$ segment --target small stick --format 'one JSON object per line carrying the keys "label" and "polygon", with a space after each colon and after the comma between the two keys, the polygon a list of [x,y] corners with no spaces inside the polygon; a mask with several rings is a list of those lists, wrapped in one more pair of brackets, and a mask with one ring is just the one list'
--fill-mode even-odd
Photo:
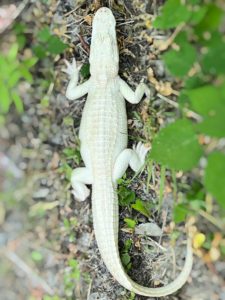
{"label": "small stick", "polygon": [[86,43],[81,35],[79,35],[79,38],[81,43],[83,47],[89,55],[90,52],[90,48],[88,44]]}
{"label": "small stick", "polygon": [[27,275],[28,278],[32,280],[33,285],[37,286],[41,286],[43,290],[47,293],[51,295],[54,295],[54,291],[52,289],[39,275],[35,274],[33,270],[20,258],[17,255],[17,254],[5,248],[5,251],[2,253],[12,262]]}
{"label": "small stick", "polygon": [[[179,104],[176,102],[158,93],[157,94],[158,97],[166,102],[176,108],[179,108]],[[198,114],[193,111],[186,108],[184,108],[184,111],[190,114],[192,114],[190,115],[198,121],[202,121],[202,117]]]}

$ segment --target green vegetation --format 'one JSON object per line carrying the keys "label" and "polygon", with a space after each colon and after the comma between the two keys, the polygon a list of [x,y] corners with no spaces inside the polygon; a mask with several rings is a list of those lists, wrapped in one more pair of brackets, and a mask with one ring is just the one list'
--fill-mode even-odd
{"label": "green vegetation", "polygon": [[38,44],[33,47],[33,50],[35,54],[39,59],[43,59],[45,57],[49,55],[56,55],[64,52],[65,49],[68,48],[68,45],[63,43],[56,35],[52,35],[49,28],[48,27],[44,27],[43,29],[38,32],[37,37]]}
{"label": "green vegetation", "polygon": [[76,281],[80,279],[80,273],[78,261],[74,259],[69,259],[68,262],[68,267],[65,269],[64,278],[65,293],[67,297],[72,297],[75,284],[76,284]]}
{"label": "green vegetation", "polygon": [[[27,83],[31,85],[34,81],[32,73],[32,67],[48,55],[54,56],[63,52],[68,46],[61,41],[56,35],[52,35],[48,27],[45,27],[36,33],[35,39],[37,44],[33,48],[27,47],[27,43],[29,43],[28,36],[26,33],[27,30],[25,24],[20,23],[16,23],[13,28],[13,32],[17,40],[11,45],[9,50],[0,52],[0,67],[1,71],[0,76],[0,93],[1,97],[0,102],[0,124],[4,124],[5,117],[8,113],[11,106],[15,106],[17,113],[23,113],[24,109],[24,103],[23,98],[25,93],[23,84]],[[46,107],[48,106],[48,98],[42,97],[41,104]],[[42,79],[41,85],[45,86],[47,81]]]}
{"label": "green vegetation", "polygon": [[127,272],[128,271],[131,269],[131,258],[129,254],[130,249],[131,250],[132,245],[132,241],[133,240],[129,239],[127,240],[126,240],[123,248],[121,252],[121,260],[123,265]]}
{"label": "green vegetation", "polygon": [[[186,196],[180,200],[174,211],[175,222],[183,221],[188,213],[195,213],[201,209],[205,210],[205,199],[210,194],[214,197],[220,207],[225,209],[225,179],[223,170],[225,170],[225,149],[221,140],[225,138],[225,125],[224,121],[225,111],[225,43],[221,26],[223,11],[216,3],[211,3],[207,1],[195,0],[182,1],[178,0],[168,0],[162,8],[161,13],[154,22],[155,29],[172,29],[176,27],[180,28],[169,50],[164,53],[162,57],[169,72],[182,82],[183,87],[178,100],[181,118],[161,129],[153,140],[150,158],[155,162],[174,171],[180,170],[185,171],[198,170],[196,180],[188,190]],[[204,159],[205,163],[200,165],[200,159]],[[196,181],[198,186],[197,191],[196,188]]]}
{"label": "green vegetation", "polygon": [[37,62],[37,58],[33,56],[27,58],[18,54],[19,48],[19,43],[15,42],[11,47],[7,53],[0,53],[0,67],[1,71],[0,76],[0,92],[1,96],[0,107],[0,116],[3,122],[5,116],[8,112],[12,104],[14,104],[16,109],[18,113],[22,113],[24,109],[23,106],[23,102],[20,95],[19,90],[19,84],[25,81],[31,84],[33,81],[33,77],[30,71],[33,65]]}

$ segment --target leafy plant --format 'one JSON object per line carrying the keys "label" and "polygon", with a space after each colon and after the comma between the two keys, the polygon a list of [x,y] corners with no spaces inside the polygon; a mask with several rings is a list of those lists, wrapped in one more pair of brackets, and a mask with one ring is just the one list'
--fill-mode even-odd
{"label": "leafy plant", "polygon": [[69,259],[68,262],[68,267],[65,269],[64,278],[65,292],[67,296],[71,297],[73,293],[74,288],[76,281],[80,279],[80,271],[78,261],[74,259]]}
{"label": "leafy plant", "polygon": [[33,47],[33,50],[36,55],[39,59],[43,59],[45,57],[49,55],[56,55],[64,52],[65,49],[68,48],[68,45],[62,42],[58,36],[51,34],[51,33],[48,27],[44,27],[38,32],[37,36],[38,44]]}
{"label": "leafy plant", "polygon": [[136,199],[135,203],[131,205],[132,208],[137,211],[143,215],[147,217],[150,217],[150,212],[147,208],[144,202],[145,201],[143,201],[140,199]]}
{"label": "leafy plant", "polygon": [[123,265],[127,272],[128,271],[131,269],[131,258],[129,254],[129,252],[131,248],[132,244],[132,240],[128,239],[129,240],[126,240],[123,248],[121,252],[121,260]]}
{"label": "leafy plant", "polygon": [[118,195],[119,205],[122,206],[130,206],[133,202],[134,204],[136,196],[135,193],[127,188],[127,181],[122,178],[118,180],[119,187],[118,188]]}
{"label": "leafy plant", "polygon": [[[150,158],[165,167],[175,170],[187,171],[198,167],[200,158],[204,158],[207,162],[203,175],[198,179],[204,186],[204,190],[213,195],[220,207],[225,209],[225,184],[223,172],[225,165],[225,151],[224,147],[218,147],[221,138],[225,138],[225,127],[224,123],[225,109],[225,43],[220,26],[224,13],[221,7],[215,3],[211,3],[201,0],[189,0],[184,2],[179,0],[167,0],[160,13],[154,22],[155,27],[161,29],[170,29],[180,26],[179,32],[173,42],[173,47],[162,55],[162,57],[169,72],[183,82],[183,89],[180,94],[179,99],[179,108],[182,114],[182,118],[172,123],[161,129],[153,141]],[[201,206],[204,199],[199,202],[190,202],[187,207],[180,203],[174,208],[174,216],[176,222],[182,221],[193,205]],[[193,111],[197,117],[189,121],[187,111]],[[215,146],[208,149],[205,142],[206,138],[210,142],[214,141]]]}
{"label": "leafy plant", "polygon": [[125,222],[128,228],[134,229],[137,222],[134,220],[130,218],[124,218],[124,222]]}
{"label": "leafy plant", "polygon": [[0,70],[1,68],[0,77],[0,96],[1,94],[0,103],[0,115],[3,119],[3,115],[7,114],[11,106],[14,105],[18,113],[23,113],[23,101],[20,95],[19,90],[19,84],[24,81],[31,83],[33,82],[33,77],[29,70],[34,66],[38,59],[34,56],[27,58],[20,56],[18,52],[19,50],[19,45],[16,41],[11,47],[7,53],[0,53]]}

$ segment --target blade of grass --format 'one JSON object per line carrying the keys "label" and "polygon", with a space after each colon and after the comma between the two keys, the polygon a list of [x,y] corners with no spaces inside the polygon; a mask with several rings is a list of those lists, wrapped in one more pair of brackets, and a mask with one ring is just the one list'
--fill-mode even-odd
{"label": "blade of grass", "polygon": [[159,199],[158,210],[160,210],[163,203],[164,190],[165,184],[165,174],[166,168],[165,166],[161,166],[160,177],[160,184]]}

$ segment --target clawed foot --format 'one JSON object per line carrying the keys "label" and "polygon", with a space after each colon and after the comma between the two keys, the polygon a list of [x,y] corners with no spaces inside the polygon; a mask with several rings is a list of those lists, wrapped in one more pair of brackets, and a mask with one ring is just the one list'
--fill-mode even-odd
{"label": "clawed foot", "polygon": [[71,175],[71,183],[73,190],[72,188],[72,193],[74,196],[75,200],[80,201],[78,202],[84,201],[88,198],[90,194],[90,190],[87,187],[82,181],[82,176],[83,178],[86,174],[83,173],[87,172],[85,168],[78,168],[74,170],[73,171]]}
{"label": "clawed foot", "polygon": [[74,75],[77,76],[78,76],[79,71],[79,67],[78,69],[75,58],[73,58],[72,63],[71,63],[65,59],[64,61],[67,67],[68,68],[63,68],[62,71],[69,75],[71,79]]}
{"label": "clawed foot", "polygon": [[75,189],[72,190],[72,194],[74,195],[75,200],[80,201],[78,202],[82,202],[84,201],[88,198],[90,194],[90,190],[85,186],[85,188],[79,191]]}
{"label": "clawed foot", "polygon": [[141,162],[142,167],[143,166],[145,161],[145,158],[147,154],[150,149],[150,147],[146,147],[142,142],[138,142],[138,144],[137,145],[133,145],[133,150],[135,151],[139,158]]}

